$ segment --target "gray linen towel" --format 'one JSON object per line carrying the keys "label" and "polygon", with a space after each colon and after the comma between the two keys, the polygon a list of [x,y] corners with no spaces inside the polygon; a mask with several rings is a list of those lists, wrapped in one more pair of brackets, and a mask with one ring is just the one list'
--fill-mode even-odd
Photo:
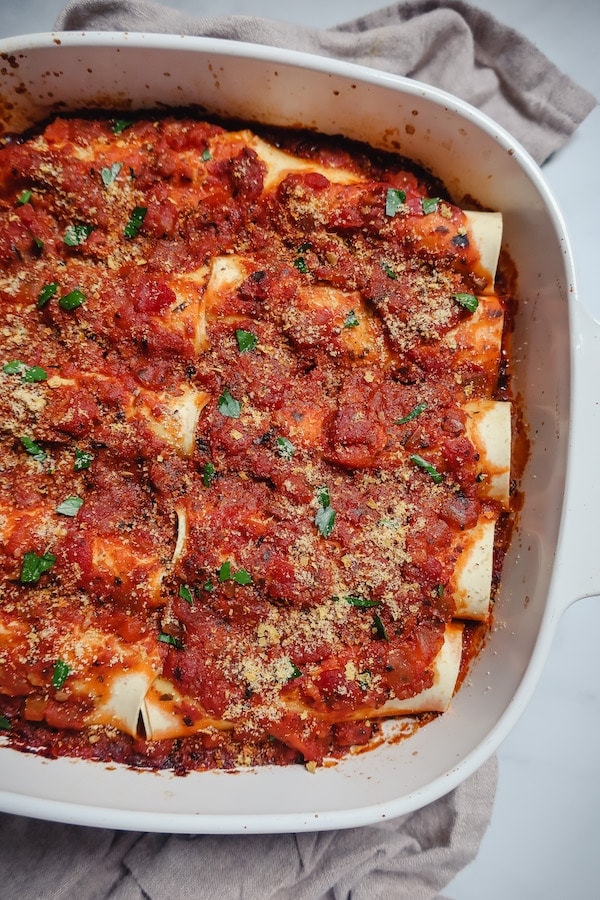
{"label": "gray linen towel", "polygon": [[71,0],[57,20],[56,30],[143,31],[216,37],[294,49],[349,61],[417,79],[449,91],[484,111],[515,136],[540,164],[563,145],[596,104],[595,98],[554,66],[534,45],[513,29],[508,28],[491,15],[460,0],[413,0],[396,4],[331,29],[308,28],[289,23],[250,16],[191,17],[166,6],[134,0]]}
{"label": "gray linen towel", "polygon": [[48,823],[0,814],[0,897],[7,900],[233,900],[431,900],[474,858],[489,821],[496,785],[496,762],[494,758],[454,791],[422,810],[379,825],[334,832],[235,836],[209,835],[198,836],[131,833]]}
{"label": "gray linen towel", "polygon": [[[208,900],[432,900],[475,855],[490,818],[496,787],[496,760],[492,759],[462,785],[430,806],[409,815],[375,826],[324,833],[228,836],[191,836],[130,833],[42,822],[0,814],[0,896],[8,900]],[[394,5],[335,28],[319,30],[249,16],[191,17],[164,6],[132,0],[71,0],[57,20],[56,30],[123,30],[203,35],[296,49],[350,61],[422,80],[450,91],[482,109],[510,131],[540,163],[566,143],[573,131],[595,106],[595,99],[561,72],[521,35],[461,0],[418,0]]]}

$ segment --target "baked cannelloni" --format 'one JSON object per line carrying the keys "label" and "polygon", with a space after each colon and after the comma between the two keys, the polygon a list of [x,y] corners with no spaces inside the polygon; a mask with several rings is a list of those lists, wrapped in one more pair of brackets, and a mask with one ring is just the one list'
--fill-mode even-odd
{"label": "baked cannelloni", "polygon": [[312,766],[371,742],[385,718],[445,712],[489,625],[511,511],[511,418],[506,339],[513,304],[499,260],[503,225],[499,213],[460,209],[433,178],[405,160],[336,138],[203,121],[191,114],[144,117],[59,117],[35,133],[6,140],[0,150],[0,437],[0,731],[15,747],[178,770],[301,761]]}

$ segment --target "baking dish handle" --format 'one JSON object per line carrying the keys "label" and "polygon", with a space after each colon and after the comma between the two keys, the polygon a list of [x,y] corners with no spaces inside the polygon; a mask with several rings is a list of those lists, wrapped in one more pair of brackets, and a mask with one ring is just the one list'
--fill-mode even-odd
{"label": "baking dish handle", "polygon": [[600,477],[598,461],[600,450],[600,324],[594,320],[581,301],[573,303],[571,324],[573,343],[571,426],[569,441],[569,460],[558,559],[559,590],[557,594],[564,609],[579,599],[600,594]]}

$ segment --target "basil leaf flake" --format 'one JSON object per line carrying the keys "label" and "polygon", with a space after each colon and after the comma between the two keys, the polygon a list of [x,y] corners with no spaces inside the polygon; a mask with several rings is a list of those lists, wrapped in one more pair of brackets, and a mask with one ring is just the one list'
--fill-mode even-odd
{"label": "basil leaf flake", "polygon": [[27,189],[22,191],[20,195],[18,196],[16,201],[17,205],[23,205],[27,204],[30,200],[32,196],[32,191]]}
{"label": "basil leaf flake", "polygon": [[410,461],[429,475],[435,484],[439,484],[443,482],[444,476],[430,463],[417,454],[410,455]]}
{"label": "basil leaf flake", "polygon": [[383,640],[388,641],[389,639],[385,626],[379,615],[375,614],[372,621],[372,627],[371,629],[375,637],[379,640]]}
{"label": "basil leaf flake", "polygon": [[58,289],[58,282],[52,282],[44,285],[38,295],[36,303],[36,309],[42,309],[56,293]]}
{"label": "basil leaf flake", "polygon": [[58,659],[55,664],[52,676],[51,683],[56,690],[60,690],[63,686],[71,670],[67,663],[61,659]]}
{"label": "basil leaf flake", "polygon": [[291,673],[288,677],[288,681],[296,679],[302,676],[301,670],[290,660],[288,660],[290,664],[291,669]]}
{"label": "basil leaf flake", "polygon": [[469,293],[457,293],[453,295],[455,300],[462,306],[470,312],[473,313],[477,310],[479,304],[476,296]]}
{"label": "basil leaf flake", "polygon": [[19,580],[23,584],[32,584],[37,583],[42,575],[50,570],[56,561],[56,556],[51,553],[47,553],[39,555],[32,551],[29,551],[24,554],[22,562]]}
{"label": "basil leaf flake", "polygon": [[241,413],[241,403],[231,395],[229,391],[226,388],[219,397],[218,400],[218,410],[224,417],[239,418]]}
{"label": "basil leaf flake", "polygon": [[359,321],[354,310],[350,310],[347,315],[343,324],[343,328],[351,328],[359,326]]}
{"label": "basil leaf flake", "polygon": [[230,580],[240,585],[247,585],[252,583],[252,576],[246,569],[240,568],[232,572],[232,566],[230,561],[224,561],[221,565],[218,571],[218,576],[219,582],[223,583]]}
{"label": "basil leaf flake", "polygon": [[219,582],[223,583],[229,579],[231,575],[231,565],[230,561],[224,561],[221,565],[218,571],[218,576]]}
{"label": "basil leaf flake", "polygon": [[421,198],[421,204],[422,210],[425,215],[431,214],[437,211],[440,202],[440,198],[434,197],[436,198]]}
{"label": "basil leaf flake", "polygon": [[287,461],[291,460],[295,452],[295,447],[291,441],[285,437],[279,436],[276,441],[278,455],[283,459]]}
{"label": "basil leaf flake", "polygon": [[403,190],[392,188],[388,188],[386,193],[385,210],[386,217],[394,217],[406,201],[406,194]]}
{"label": "basil leaf flake", "polygon": [[256,335],[249,331],[241,329],[237,329],[235,333],[238,349],[241,352],[246,352],[254,350],[258,343],[258,339]]}
{"label": "basil leaf flake", "polygon": [[327,487],[321,487],[317,493],[317,498],[319,505],[314,521],[319,533],[326,538],[331,535],[335,522],[336,515],[335,511],[331,506],[329,492]]}
{"label": "basil leaf flake", "polygon": [[178,638],[163,632],[158,633],[158,641],[166,644],[176,649],[183,649],[183,645],[182,641]]}
{"label": "basil leaf flake", "polygon": [[470,243],[469,239],[468,234],[459,232],[452,238],[450,242],[455,246],[462,249],[469,247]]}
{"label": "basil leaf flake", "polygon": [[330,503],[330,497],[328,489],[325,485],[319,488],[317,495],[317,499],[319,503],[322,507],[329,507]]}
{"label": "basil leaf flake", "polygon": [[125,237],[130,239],[137,236],[141,228],[147,213],[147,207],[137,206],[131,212],[129,220],[124,229],[123,233]]}
{"label": "basil leaf flake", "polygon": [[22,436],[21,441],[22,445],[28,454],[30,454],[37,462],[43,462],[47,457],[46,452],[42,446],[28,436]]}
{"label": "basil leaf flake", "polygon": [[294,265],[298,271],[302,274],[307,274],[309,271],[309,269],[305,259],[303,256],[298,256],[294,261]]}
{"label": "basil leaf flake", "polygon": [[365,691],[371,686],[373,679],[372,673],[368,669],[362,672],[361,672],[356,675],[356,679],[361,689]]}
{"label": "basil leaf flake", "polygon": [[204,487],[209,487],[212,482],[216,476],[216,472],[214,464],[212,462],[208,462],[203,466],[202,479]]}
{"label": "basil leaf flake", "polygon": [[108,187],[115,181],[122,168],[122,163],[116,162],[109,167],[102,167],[100,174],[104,186]]}
{"label": "basil leaf flake", "polygon": [[20,360],[12,360],[3,366],[3,373],[10,375],[21,374],[21,382],[26,383],[37,383],[46,381],[48,377],[46,371],[42,368],[38,366],[28,366]]}
{"label": "basil leaf flake", "polygon": [[393,267],[386,262],[382,261],[381,263],[381,267],[384,272],[390,279],[395,280],[397,279],[397,274]]}
{"label": "basil leaf flake", "polygon": [[46,372],[42,367],[36,366],[28,367],[22,376],[22,381],[25,383],[39,383],[47,380],[48,376]]}
{"label": "basil leaf flake", "polygon": [[375,607],[381,605],[381,601],[366,598],[360,595],[346,595],[344,598],[348,603],[356,608],[365,609]]}
{"label": "basil leaf flake", "polygon": [[191,606],[193,606],[194,602],[192,590],[185,584],[181,584],[179,587],[178,596],[186,602]]}
{"label": "basil leaf flake", "polygon": [[86,297],[80,289],[75,289],[60,298],[58,302],[60,308],[64,311],[73,311],[83,305],[86,301]]}
{"label": "basil leaf flake", "polygon": [[419,403],[406,415],[394,421],[394,424],[398,425],[405,424],[421,415],[427,408],[427,403]]}
{"label": "basil leaf flake", "polygon": [[84,451],[76,447],[75,450],[75,459],[73,469],[75,472],[82,471],[89,468],[94,458],[93,454],[88,451]]}
{"label": "basil leaf flake", "polygon": [[242,568],[241,568],[232,573],[231,579],[236,583],[240,585],[247,585],[252,583],[252,577],[248,571]]}
{"label": "basil leaf flake", "polygon": [[11,727],[11,723],[9,719],[5,716],[1,714],[0,715],[0,730],[9,730]]}
{"label": "basil leaf flake", "polygon": [[75,517],[82,506],[84,501],[79,496],[69,496],[56,507],[56,512],[67,517]]}
{"label": "basil leaf flake", "polygon": [[85,243],[93,231],[96,226],[83,223],[76,223],[68,226],[65,232],[63,240],[66,245],[74,247],[79,246]]}
{"label": "basil leaf flake", "polygon": [[123,119],[118,119],[113,121],[112,130],[114,134],[120,134],[132,125],[133,125],[133,120]]}
{"label": "basil leaf flake", "polygon": [[13,360],[3,365],[3,372],[8,375],[13,375],[21,373],[25,364],[18,360]]}

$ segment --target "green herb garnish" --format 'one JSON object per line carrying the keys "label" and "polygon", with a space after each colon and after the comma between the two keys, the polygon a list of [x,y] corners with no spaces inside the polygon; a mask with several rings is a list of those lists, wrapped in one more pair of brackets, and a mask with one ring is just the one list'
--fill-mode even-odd
{"label": "green herb garnish", "polygon": [[208,462],[203,466],[202,477],[203,485],[208,488],[216,476],[216,472],[214,464],[212,462]]}
{"label": "green herb garnish", "polygon": [[252,581],[252,577],[248,571],[242,568],[236,570],[232,572],[231,561],[224,561],[221,565],[218,571],[218,578],[221,583],[231,580],[240,585],[249,585]]}
{"label": "green herb garnish", "polygon": [[410,455],[410,461],[417,466],[425,471],[431,478],[435,484],[439,484],[443,482],[444,476],[430,463],[417,454]]}
{"label": "green herb garnish", "polygon": [[129,239],[134,238],[137,236],[141,228],[147,213],[147,207],[137,206],[131,212],[129,220],[124,229],[123,233],[125,237]]}
{"label": "green herb garnish", "polygon": [[431,214],[437,211],[440,202],[440,198],[434,197],[436,198],[421,198],[421,204],[422,210],[425,215]]}
{"label": "green herb garnish", "polygon": [[320,505],[327,508],[330,504],[330,497],[328,488],[325,486],[323,486],[318,489],[317,494],[317,499]]}
{"label": "green herb garnish", "polygon": [[48,377],[47,372],[42,367],[36,366],[28,367],[22,376],[22,381],[25,383],[38,383],[46,381]]}
{"label": "green herb garnish", "polygon": [[19,579],[22,584],[32,584],[37,583],[41,576],[52,568],[56,560],[56,556],[51,553],[47,553],[39,555],[32,551],[25,553],[23,557]]}
{"label": "green herb garnish", "polygon": [[60,690],[63,686],[71,670],[68,664],[59,658],[55,664],[52,676],[51,683],[56,690]]}
{"label": "green herb garnish", "polygon": [[242,568],[240,568],[231,575],[231,579],[236,583],[240,585],[247,585],[252,583],[252,577],[248,571]]}
{"label": "green herb garnish", "polygon": [[79,496],[69,496],[56,507],[56,512],[67,517],[75,517],[82,506],[84,501]]}
{"label": "green herb garnish", "polygon": [[290,660],[288,660],[290,664],[291,668],[291,673],[288,677],[288,681],[296,679],[302,676],[301,670]]}
{"label": "green herb garnish", "polygon": [[16,203],[19,205],[23,205],[27,204],[31,200],[32,194],[31,190],[25,190],[22,191],[20,195],[17,198]]}
{"label": "green herb garnish", "polygon": [[427,408],[427,403],[420,403],[413,408],[408,414],[394,421],[394,424],[400,425],[405,424],[421,415]]}
{"label": "green herb garnish", "polygon": [[294,265],[300,273],[305,274],[309,273],[309,269],[305,259],[303,256],[297,256],[294,261]]}
{"label": "green herb garnish", "polygon": [[47,457],[46,452],[42,446],[28,436],[22,436],[21,441],[22,445],[28,454],[29,454],[38,462],[43,462]]}
{"label": "green herb garnish", "polygon": [[388,188],[386,193],[385,212],[386,216],[391,217],[395,216],[405,202],[406,200],[406,194],[403,190],[391,188]]}
{"label": "green herb garnish", "polygon": [[218,578],[220,582],[224,582],[230,579],[231,571],[231,563],[228,561],[224,561],[221,565],[218,571]]}
{"label": "green herb garnish", "polygon": [[394,268],[386,262],[382,261],[381,263],[381,267],[384,272],[387,276],[389,278],[393,280],[397,280],[397,274]]}
{"label": "green herb garnish", "polygon": [[77,224],[69,225],[65,231],[64,238],[64,243],[68,246],[79,246],[85,243],[96,226],[83,223],[79,223]]}
{"label": "green herb garnish", "polygon": [[163,632],[158,633],[158,641],[166,644],[176,649],[182,649],[183,645],[182,641],[178,638]]}
{"label": "green herb garnish", "polygon": [[191,589],[185,584],[181,584],[179,587],[178,596],[186,602],[191,606],[193,606],[194,602],[193,594]]}
{"label": "green herb garnish", "polygon": [[64,311],[73,311],[83,305],[86,301],[86,297],[80,289],[74,289],[60,298],[58,302],[60,308]]}
{"label": "green herb garnish", "polygon": [[221,414],[226,417],[239,418],[241,413],[241,403],[231,395],[229,391],[226,388],[219,397],[218,400],[218,409]]}
{"label": "green herb garnish", "polygon": [[42,309],[56,293],[58,289],[58,283],[55,282],[44,284],[37,297],[36,306],[38,309]]}
{"label": "green herb garnish", "polygon": [[28,366],[20,360],[12,360],[3,366],[3,373],[10,375],[20,375],[22,383],[37,383],[46,381],[48,377],[46,371],[42,368],[38,366]]}
{"label": "green herb garnish", "polygon": [[354,607],[363,609],[370,608],[381,605],[379,601],[366,598],[360,595],[345,595],[344,600]]}
{"label": "green herb garnish", "polygon": [[468,293],[457,293],[453,295],[455,300],[462,306],[470,312],[473,313],[477,310],[478,306],[478,300],[476,296]]}
{"label": "green herb garnish", "polygon": [[103,184],[107,187],[113,184],[122,168],[122,163],[116,162],[109,167],[102,167],[100,173]]}
{"label": "green herb garnish", "polygon": [[335,522],[336,515],[335,511],[331,506],[329,492],[327,487],[320,487],[317,493],[317,500],[319,505],[314,520],[316,526],[320,534],[326,538],[331,535]]}
{"label": "green herb garnish", "polygon": [[75,450],[75,459],[73,467],[74,471],[82,471],[89,468],[94,458],[93,454],[87,451],[83,451],[76,447]]}
{"label": "green herb garnish", "polygon": [[356,327],[360,324],[354,310],[350,310],[347,315],[344,321],[343,326],[345,328],[351,328]]}
{"label": "green herb garnish", "polygon": [[207,148],[202,152],[201,157],[202,161],[208,161],[212,159],[212,155],[210,150]]}
{"label": "green herb garnish", "polygon": [[0,715],[0,729],[3,730],[7,730],[11,728],[11,723],[9,719],[5,716],[1,714]]}
{"label": "green herb garnish", "polygon": [[238,349],[241,352],[246,352],[254,350],[258,343],[258,339],[256,335],[251,332],[241,329],[237,329],[235,333]]}
{"label": "green herb garnish", "polygon": [[112,130],[114,134],[119,134],[121,133],[133,124],[133,120],[123,119],[118,119],[113,121]]}
{"label": "green herb garnish", "polygon": [[384,624],[379,615],[375,614],[373,617],[371,629],[375,637],[379,640],[389,640],[389,638]]}
{"label": "green herb garnish", "polygon": [[278,455],[283,459],[287,461],[291,460],[295,452],[295,447],[291,441],[284,437],[280,436],[276,438],[277,451]]}

